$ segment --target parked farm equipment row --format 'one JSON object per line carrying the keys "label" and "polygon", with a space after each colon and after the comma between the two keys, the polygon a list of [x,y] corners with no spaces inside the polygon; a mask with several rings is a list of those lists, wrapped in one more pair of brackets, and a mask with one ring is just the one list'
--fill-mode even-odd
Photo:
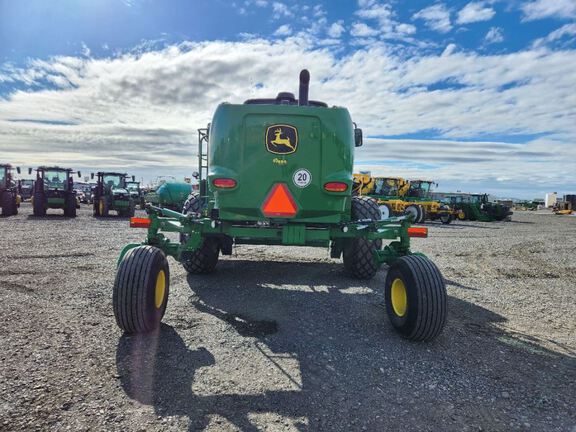
{"label": "parked farm equipment row", "polygon": [[356,195],[368,196],[374,199],[378,204],[384,219],[393,216],[405,215],[410,216],[415,223],[423,223],[427,220],[439,220],[444,224],[448,224],[454,219],[459,217],[459,211],[445,204],[430,198],[431,188],[434,182],[425,180],[415,180],[409,181],[399,177],[374,177],[367,173],[354,174],[354,191]]}

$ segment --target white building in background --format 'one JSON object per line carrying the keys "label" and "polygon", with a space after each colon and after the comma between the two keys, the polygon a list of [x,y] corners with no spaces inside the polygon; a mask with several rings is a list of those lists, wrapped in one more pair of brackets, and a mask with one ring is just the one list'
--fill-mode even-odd
{"label": "white building in background", "polygon": [[557,193],[555,192],[551,193],[547,193],[545,196],[545,208],[552,207],[557,203]]}

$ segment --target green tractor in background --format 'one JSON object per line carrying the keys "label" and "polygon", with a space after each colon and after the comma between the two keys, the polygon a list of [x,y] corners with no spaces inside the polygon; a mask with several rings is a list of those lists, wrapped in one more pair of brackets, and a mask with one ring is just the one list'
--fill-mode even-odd
{"label": "green tractor in background", "polygon": [[[36,179],[34,183],[34,192],[32,197],[33,215],[40,217],[45,216],[48,209],[60,209],[64,211],[64,216],[75,218],[78,205],[76,193],[73,187],[73,176],[74,170],[55,166],[41,166],[36,169]],[[81,178],[81,172],[77,170],[76,174]],[[29,168],[28,173],[32,175],[33,169]]]}
{"label": "green tractor in background", "polygon": [[509,207],[505,205],[489,201],[488,194],[452,194],[448,197],[453,207],[461,211],[462,215],[461,219],[465,220],[486,222],[501,221],[509,221],[513,213]]}
{"label": "green tractor in background", "polygon": [[[1,206],[3,216],[10,216],[18,214],[18,208],[20,204],[20,198],[18,194],[18,185],[13,176],[13,167],[9,164],[0,164],[0,208]],[[17,172],[20,173],[20,168],[16,167]]]}
{"label": "green tractor in background", "polygon": [[[300,75],[300,91],[298,100],[292,93],[279,93],[276,98],[247,100],[244,104],[219,104],[208,128],[199,130],[199,191],[190,195],[181,212],[147,204],[148,218],[131,218],[131,227],[147,229],[147,238],[141,243],[129,244],[121,251],[113,292],[113,308],[118,326],[127,333],[144,333],[158,328],[165,312],[169,293],[170,272],[167,256],[175,258],[190,275],[214,272],[220,254],[232,255],[233,245],[247,244],[328,247],[332,258],[342,258],[345,272],[353,278],[368,279],[373,278],[382,264],[389,265],[384,289],[385,303],[392,326],[402,335],[410,340],[423,341],[434,339],[443,329],[446,318],[446,293],[443,276],[433,262],[421,254],[413,254],[410,249],[410,236],[426,237],[428,228],[410,227],[410,219],[403,216],[382,220],[377,202],[367,196],[352,196],[354,147],[362,145],[362,131],[353,124],[347,109],[308,99],[309,72],[304,69]],[[172,240],[163,233],[179,233],[180,241]]]}
{"label": "green tractor in background", "polygon": [[127,181],[126,186],[134,203],[140,207],[140,209],[144,209],[145,205],[144,192],[140,185],[140,182],[136,181]]}
{"label": "green tractor in background", "polygon": [[[136,202],[132,197],[127,187],[128,176],[126,173],[110,172],[96,172],[97,182],[93,192],[93,212],[94,216],[105,217],[109,216],[110,211],[116,211],[119,216],[124,217],[133,217],[135,213],[135,208]],[[95,179],[95,174],[91,172],[91,178]],[[135,181],[135,177],[131,176],[132,181]]]}
{"label": "green tractor in background", "polygon": [[23,180],[19,180],[19,192],[22,199],[22,201],[28,200],[32,198],[34,191],[34,180],[32,179],[21,179]]}

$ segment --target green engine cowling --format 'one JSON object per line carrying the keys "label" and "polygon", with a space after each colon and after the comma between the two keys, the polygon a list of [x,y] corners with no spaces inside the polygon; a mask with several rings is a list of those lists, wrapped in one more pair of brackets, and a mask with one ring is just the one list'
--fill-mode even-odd
{"label": "green engine cowling", "polygon": [[[297,209],[295,215],[285,218],[290,222],[315,223],[337,223],[350,220],[353,155],[355,143],[353,123],[347,110],[339,107],[256,104],[221,104],[216,110],[210,128],[208,185],[209,193],[214,199],[214,208],[218,209],[220,220],[239,221],[264,221],[269,219],[262,207],[277,184],[284,184],[293,198]],[[345,191],[329,191],[324,187],[328,183],[345,184]],[[220,179],[229,179],[236,183],[233,187],[216,187]]]}

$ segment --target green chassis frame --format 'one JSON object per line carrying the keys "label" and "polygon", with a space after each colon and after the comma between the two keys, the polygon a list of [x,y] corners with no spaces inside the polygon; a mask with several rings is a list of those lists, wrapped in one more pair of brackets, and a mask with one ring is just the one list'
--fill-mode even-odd
{"label": "green chassis frame", "polygon": [[[289,224],[277,226],[239,226],[229,222],[183,214],[167,209],[148,205],[147,209],[150,221],[146,240],[142,243],[134,243],[126,245],[121,252],[118,261],[118,265],[129,250],[142,245],[150,245],[158,248],[178,261],[182,261],[182,253],[197,250],[202,244],[205,235],[226,235],[236,239],[236,244],[262,244],[328,247],[332,241],[332,258],[338,258],[348,240],[361,237],[371,240],[384,239],[393,241],[382,249],[374,251],[374,258],[378,264],[390,264],[400,257],[411,254],[409,233],[410,219],[406,217],[395,217],[378,221],[371,220],[347,222],[324,228],[313,227],[302,224]],[[171,241],[159,231],[188,234],[188,241],[184,244]]]}

